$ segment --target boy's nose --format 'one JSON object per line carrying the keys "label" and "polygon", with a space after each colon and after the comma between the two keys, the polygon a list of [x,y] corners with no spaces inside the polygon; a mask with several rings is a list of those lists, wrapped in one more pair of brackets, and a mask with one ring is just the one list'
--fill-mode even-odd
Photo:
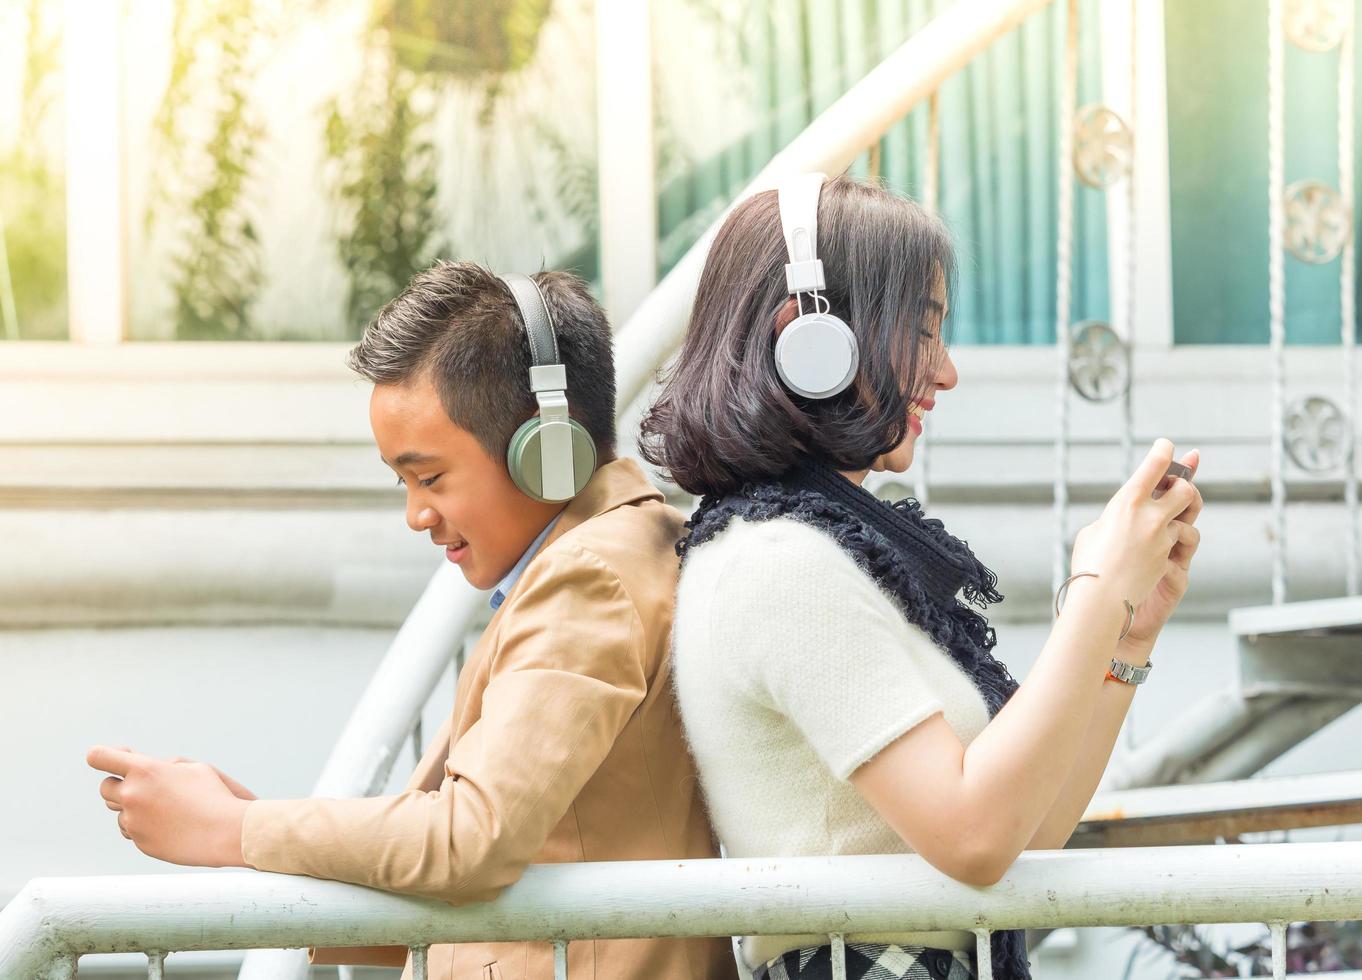
{"label": "boy's nose", "polygon": [[408,509],[407,522],[412,531],[422,532],[438,524],[439,520],[438,514],[431,507],[422,507],[418,509]]}

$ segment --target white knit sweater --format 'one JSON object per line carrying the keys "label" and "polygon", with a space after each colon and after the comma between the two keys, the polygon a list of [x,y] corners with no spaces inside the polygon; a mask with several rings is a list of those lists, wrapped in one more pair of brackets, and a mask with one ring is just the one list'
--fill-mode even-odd
{"label": "white knit sweater", "polygon": [[[911,850],[847,781],[858,767],[920,722],[940,712],[965,745],[989,722],[986,704],[967,674],[922,630],[906,621],[893,601],[828,534],[788,517],[752,523],[738,519],[686,559],[678,590],[673,657],[678,700],[716,831],[730,857],[899,853]],[[827,942],[826,937],[768,936],[747,938],[744,954],[753,967],[787,950]],[[891,941],[958,949],[974,948],[969,932],[896,934]]]}

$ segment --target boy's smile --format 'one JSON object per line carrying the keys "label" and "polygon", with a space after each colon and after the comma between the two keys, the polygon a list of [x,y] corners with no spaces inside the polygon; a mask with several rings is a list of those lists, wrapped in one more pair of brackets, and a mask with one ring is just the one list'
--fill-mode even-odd
{"label": "boy's smile", "polygon": [[423,375],[408,384],[375,384],[370,403],[370,422],[382,459],[396,472],[407,493],[406,521],[414,531],[427,532],[476,589],[489,589],[503,578],[542,530],[565,505],[539,503],[518,492],[502,459],[494,458],[471,433],[452,422],[427,376]]}

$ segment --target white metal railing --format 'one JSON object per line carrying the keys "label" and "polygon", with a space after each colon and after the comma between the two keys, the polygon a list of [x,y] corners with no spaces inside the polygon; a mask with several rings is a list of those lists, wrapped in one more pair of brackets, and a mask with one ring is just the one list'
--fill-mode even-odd
{"label": "white metal railing", "polygon": [[[160,977],[166,955],[175,951],[311,944],[320,946],[405,945],[412,949],[412,980],[426,980],[425,951],[436,942],[540,941],[557,944],[555,978],[567,980],[566,946],[573,940],[759,934],[827,934],[836,949],[859,934],[928,930],[963,930],[977,936],[976,952],[987,952],[991,932],[999,929],[1241,922],[1263,922],[1273,929],[1275,978],[1285,977],[1284,934],[1288,922],[1362,919],[1362,842],[1343,842],[1024,852],[1001,882],[987,889],[968,886],[939,873],[917,855],[596,863],[533,866],[494,901],[460,907],[338,883],[284,875],[224,873],[33,880],[0,914],[0,980],[63,980],[74,977],[81,954],[148,951],[150,977]],[[991,980],[990,958],[979,956],[979,980]]]}

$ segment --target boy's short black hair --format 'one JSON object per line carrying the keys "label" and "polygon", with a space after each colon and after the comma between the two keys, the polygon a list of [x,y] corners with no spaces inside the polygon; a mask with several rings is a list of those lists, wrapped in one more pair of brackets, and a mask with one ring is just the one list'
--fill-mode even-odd
{"label": "boy's short black hair", "polygon": [[[375,384],[403,384],[428,373],[451,421],[472,434],[495,459],[504,460],[510,440],[519,426],[537,412],[537,403],[529,386],[530,348],[522,317],[508,287],[496,274],[474,263],[442,261],[414,276],[406,288],[377,312],[346,359],[349,367]],[[580,279],[563,271],[533,274],[553,318],[560,355],[568,376],[570,413],[591,433],[602,461],[612,458],[615,450],[615,382],[612,339],[606,316]]]}

